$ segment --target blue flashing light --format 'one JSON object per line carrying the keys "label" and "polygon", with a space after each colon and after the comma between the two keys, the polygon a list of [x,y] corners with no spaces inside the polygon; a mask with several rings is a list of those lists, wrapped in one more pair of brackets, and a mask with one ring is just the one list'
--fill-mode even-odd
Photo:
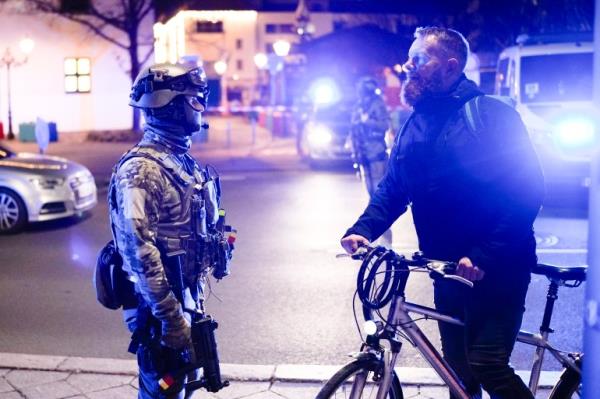
{"label": "blue flashing light", "polygon": [[557,141],[560,146],[566,149],[582,149],[594,146],[596,142],[595,124],[591,119],[582,117],[565,119],[556,124],[555,131],[555,136]]}
{"label": "blue flashing light", "polygon": [[312,100],[315,105],[325,105],[332,104],[340,100],[341,96],[340,91],[337,84],[332,79],[328,78],[322,78],[313,82],[309,90],[310,96]]}

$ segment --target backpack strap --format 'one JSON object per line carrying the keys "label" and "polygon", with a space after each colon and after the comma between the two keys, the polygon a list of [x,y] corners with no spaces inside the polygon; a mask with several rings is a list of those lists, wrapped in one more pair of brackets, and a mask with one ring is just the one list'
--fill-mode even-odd
{"label": "backpack strap", "polygon": [[481,95],[473,98],[466,102],[462,108],[464,118],[471,133],[475,134],[481,130],[484,125],[481,117],[479,108],[481,99],[485,95]]}
{"label": "backpack strap", "polygon": [[463,107],[463,112],[464,118],[467,123],[469,129],[472,134],[477,134],[484,126],[480,110],[481,99],[484,97],[492,99],[514,109],[517,103],[510,96],[488,95],[478,95],[465,103]]}

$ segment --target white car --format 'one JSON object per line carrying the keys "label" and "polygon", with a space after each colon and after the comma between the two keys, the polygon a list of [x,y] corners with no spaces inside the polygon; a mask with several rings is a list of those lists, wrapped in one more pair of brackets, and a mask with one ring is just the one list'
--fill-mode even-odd
{"label": "white car", "polygon": [[593,60],[594,44],[590,35],[531,36],[523,35],[517,39],[518,45],[506,49],[499,55],[496,84],[496,94],[512,98],[531,136],[543,166],[546,181],[549,186],[566,187],[588,187],[590,183],[590,154],[588,149],[592,148],[597,139],[595,135],[595,122],[596,118],[593,103]]}
{"label": "white car", "polygon": [[91,209],[97,204],[97,190],[93,176],[87,168],[74,162],[59,157],[25,153],[14,153],[4,146],[0,144],[0,233],[14,233],[19,231],[29,222],[45,221],[72,216]]}

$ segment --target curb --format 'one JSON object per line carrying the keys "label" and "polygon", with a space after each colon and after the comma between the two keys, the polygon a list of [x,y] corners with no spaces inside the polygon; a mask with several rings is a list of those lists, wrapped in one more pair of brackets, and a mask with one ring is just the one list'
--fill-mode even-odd
{"label": "curb", "polygon": [[[41,355],[10,353],[0,353],[0,369],[10,369],[48,371],[57,371],[87,374],[99,374],[137,376],[137,364],[135,360]],[[296,365],[292,364],[270,365],[228,364],[222,362],[221,369],[224,378],[233,381],[254,381],[258,382],[271,381],[302,383],[323,383],[333,375],[342,365]],[[445,385],[433,370],[429,368],[403,367],[396,367],[396,371],[402,383],[408,386],[441,386]],[[555,385],[562,371],[543,371],[540,380],[539,388],[550,388]],[[520,370],[516,372],[524,381],[528,381],[531,372]]]}

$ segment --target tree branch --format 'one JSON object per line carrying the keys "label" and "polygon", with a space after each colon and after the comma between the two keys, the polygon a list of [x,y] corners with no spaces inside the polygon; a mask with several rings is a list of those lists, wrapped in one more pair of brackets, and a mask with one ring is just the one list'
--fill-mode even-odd
{"label": "tree branch", "polygon": [[[138,15],[139,15],[139,18],[140,22],[145,18],[152,9],[153,7],[152,0],[151,0],[146,4],[146,8],[141,8],[141,10]],[[144,1],[142,1],[142,6],[144,5]]]}
{"label": "tree branch", "polygon": [[124,18],[123,20],[113,17],[109,17],[102,14],[90,1],[90,15],[120,30],[124,31],[126,30],[125,25]]}
{"label": "tree branch", "polygon": [[[98,26],[87,20],[67,14],[58,14],[61,16],[72,21],[80,24],[85,26],[98,36],[123,49],[128,50],[129,46],[106,34],[102,31],[103,26]],[[104,26],[108,25],[106,22]]]}

